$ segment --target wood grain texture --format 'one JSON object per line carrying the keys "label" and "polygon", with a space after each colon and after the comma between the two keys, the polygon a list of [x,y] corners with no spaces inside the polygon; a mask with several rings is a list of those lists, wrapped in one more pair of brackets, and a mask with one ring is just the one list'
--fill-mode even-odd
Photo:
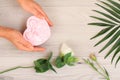
{"label": "wood grain texture", "polygon": [[[120,78],[119,76],[120,72],[120,63],[115,70],[114,65],[110,65],[110,61],[111,57],[110,57],[105,60],[103,58],[106,52],[104,52],[101,54],[97,54],[98,51],[104,44],[104,43],[97,47],[93,47],[94,43],[96,43],[100,38],[91,41],[90,38],[91,37],[98,32],[101,28],[89,26],[87,25],[88,23],[93,21],[94,20],[88,17],[91,15],[97,15],[90,10],[95,9],[101,9],[97,7],[93,4],[98,1],[96,0],[36,0],[43,8],[53,22],[54,23],[54,27],[50,28],[52,29],[52,35],[50,39],[44,44],[42,46],[48,49],[44,52],[30,52],[20,51],[15,48],[10,42],[2,38],[0,38],[0,70],[2,70],[13,66],[20,65],[26,66],[27,65],[32,65],[32,61],[47,56],[49,51],[53,51],[54,53],[54,59],[59,53],[59,48],[61,43],[66,42],[74,51],[76,56],[80,58],[83,57],[88,57],[89,53],[93,52],[96,53],[98,57],[101,64],[107,68],[110,73],[111,79],[112,80],[119,80]],[[24,69],[26,70],[20,69],[11,72],[0,75],[0,80],[99,80],[100,76],[89,67],[87,65],[83,64],[72,67],[65,66],[65,67],[61,69],[57,69],[57,74],[51,71],[47,71],[49,72],[43,74],[39,74],[35,73],[34,69]],[[0,25],[6,26],[17,29],[17,30],[21,31],[25,25],[26,19],[32,15],[28,13],[21,8],[17,2],[17,0],[0,0]]]}

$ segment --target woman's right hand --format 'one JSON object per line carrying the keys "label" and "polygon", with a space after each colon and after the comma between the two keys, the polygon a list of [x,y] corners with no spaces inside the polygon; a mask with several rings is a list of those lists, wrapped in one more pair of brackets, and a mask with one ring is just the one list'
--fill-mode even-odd
{"label": "woman's right hand", "polygon": [[46,18],[44,19],[48,22],[49,26],[52,26],[53,24],[50,20],[46,14],[43,10],[41,6],[33,0],[18,0],[18,1],[20,4],[22,8],[31,13],[37,17],[41,19],[42,18]]}

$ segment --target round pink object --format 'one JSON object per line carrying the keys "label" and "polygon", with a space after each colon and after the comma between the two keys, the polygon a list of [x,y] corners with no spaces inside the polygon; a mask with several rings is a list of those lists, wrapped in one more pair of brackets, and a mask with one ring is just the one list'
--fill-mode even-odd
{"label": "round pink object", "polygon": [[51,34],[51,31],[49,26],[45,19],[40,19],[34,16],[31,16],[27,21],[27,29],[24,31],[23,36],[25,39],[26,40],[30,42],[33,46],[41,45],[42,44],[48,40]]}

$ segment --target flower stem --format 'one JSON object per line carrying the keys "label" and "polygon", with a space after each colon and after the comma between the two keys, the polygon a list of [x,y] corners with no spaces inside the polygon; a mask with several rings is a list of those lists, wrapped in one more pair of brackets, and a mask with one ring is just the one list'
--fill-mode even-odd
{"label": "flower stem", "polygon": [[98,71],[97,71],[100,75],[106,78],[106,76],[100,72]]}
{"label": "flower stem", "polygon": [[110,80],[109,75],[108,77],[105,71],[100,65],[98,62],[99,61],[95,61],[98,66],[103,72],[105,75],[104,77],[108,80]]}
{"label": "flower stem", "polygon": [[26,67],[18,66],[16,67],[15,67],[8,69],[1,71],[0,70],[0,74],[2,74],[16,69],[23,68],[33,68],[35,66],[28,66]]}
{"label": "flower stem", "polygon": [[101,70],[106,74],[103,68],[102,68],[98,62],[97,60],[96,63]]}
{"label": "flower stem", "polygon": [[108,76],[106,74],[105,70],[102,68],[98,62],[97,60],[96,63],[98,66],[103,72],[106,76],[107,78]]}

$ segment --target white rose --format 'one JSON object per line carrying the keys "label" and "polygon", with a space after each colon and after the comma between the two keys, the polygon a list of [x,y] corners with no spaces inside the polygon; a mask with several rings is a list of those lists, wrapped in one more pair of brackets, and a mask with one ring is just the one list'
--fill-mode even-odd
{"label": "white rose", "polygon": [[63,43],[60,50],[61,54],[65,55],[66,54],[71,52],[73,57],[74,53],[72,49],[65,43]]}

